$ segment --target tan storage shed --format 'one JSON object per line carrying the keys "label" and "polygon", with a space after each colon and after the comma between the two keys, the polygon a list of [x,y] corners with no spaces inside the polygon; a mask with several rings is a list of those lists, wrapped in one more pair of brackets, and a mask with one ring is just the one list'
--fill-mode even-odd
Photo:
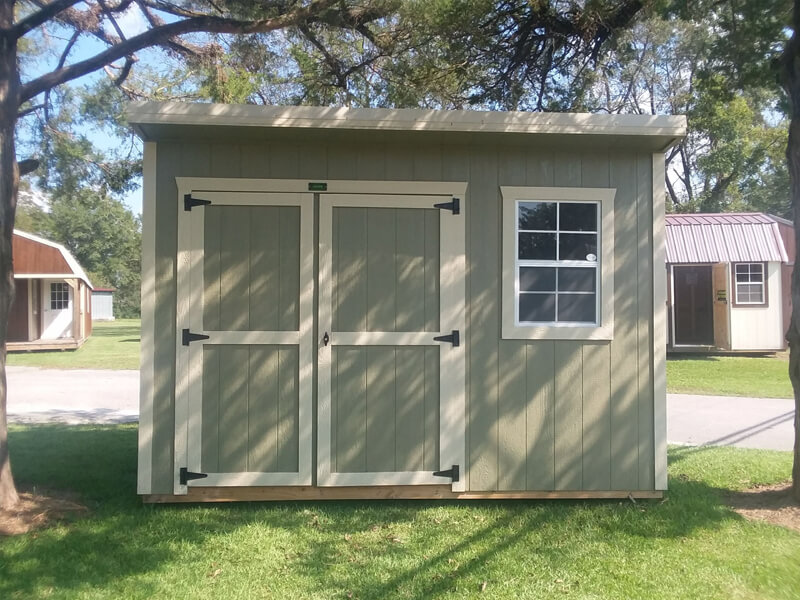
{"label": "tan storage shed", "polygon": [[131,106],[128,117],[144,141],[142,360],[138,491],[148,501],[363,498],[656,497],[666,488],[665,368],[666,288],[664,274],[664,151],[686,133],[683,117],[659,117],[144,103]]}

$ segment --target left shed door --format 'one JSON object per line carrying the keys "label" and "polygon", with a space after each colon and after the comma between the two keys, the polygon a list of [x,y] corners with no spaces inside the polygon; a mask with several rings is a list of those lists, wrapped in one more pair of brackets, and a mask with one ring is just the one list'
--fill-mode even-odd
{"label": "left shed door", "polygon": [[[187,493],[187,486],[248,486],[307,485],[311,483],[313,246],[313,194],[294,193],[206,192],[199,190],[180,190],[178,214],[178,269],[175,494]],[[186,193],[193,199],[212,202],[186,208]],[[191,473],[204,474],[203,478],[191,479]],[[181,467],[189,473],[181,482]]]}

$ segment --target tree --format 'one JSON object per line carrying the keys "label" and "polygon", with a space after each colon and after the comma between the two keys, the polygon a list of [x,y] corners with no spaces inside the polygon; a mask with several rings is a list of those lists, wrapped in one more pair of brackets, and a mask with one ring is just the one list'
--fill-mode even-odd
{"label": "tree", "polygon": [[[18,497],[12,476],[8,451],[5,372],[7,321],[14,294],[11,242],[14,224],[20,175],[36,169],[36,161],[17,161],[15,132],[18,120],[48,106],[50,93],[59,86],[107,66],[113,65],[117,84],[123,84],[136,61],[136,52],[152,47],[159,47],[178,56],[197,59],[214,53],[218,46],[203,39],[186,38],[194,33],[265,33],[312,23],[350,29],[384,16],[369,4],[336,0],[290,0],[263,5],[243,0],[229,0],[218,3],[197,1],[172,3],[161,0],[50,0],[28,0],[18,3],[14,0],[0,0],[0,345],[0,499],[0,508],[7,508],[17,503]],[[43,27],[55,28],[65,40],[55,67],[23,82],[20,71],[19,54],[21,46]],[[145,20],[145,30],[128,37],[119,23],[127,10],[138,10]],[[69,57],[83,36],[102,44],[104,48],[88,57],[71,61]]]}
{"label": "tree", "polygon": [[[711,3],[705,2],[668,4],[617,38],[613,50],[605,55],[596,69],[584,79],[585,87],[576,99],[587,111],[628,112],[639,114],[686,114],[689,127],[688,136],[666,155],[667,187],[671,208],[683,212],[718,212],[728,210],[764,210],[786,216],[789,208],[787,188],[782,186],[788,179],[785,161],[781,155],[788,133],[782,105],[783,94],[770,64],[779,51],[778,39],[788,23],[788,2],[784,0],[762,0],[758,2],[737,0],[718,0]],[[743,44],[753,52],[741,66],[741,48],[736,44]]]}
{"label": "tree", "polygon": [[[795,0],[792,21],[793,33],[781,57],[782,81],[789,100],[791,120],[786,155],[790,176],[792,205],[795,217],[794,224],[796,242],[800,250],[800,192],[800,0]],[[789,374],[793,386],[795,405],[795,429],[794,452],[792,475],[794,497],[800,502],[800,265],[796,262],[793,269],[791,290],[792,312],[789,329],[786,336],[790,347]]]}
{"label": "tree", "polygon": [[[345,92],[353,74],[374,64],[376,60],[361,60],[362,66],[352,70],[324,44],[329,31],[346,32],[344,38],[359,41],[367,52],[381,56],[422,53],[420,44],[434,41],[439,54],[433,64],[472,62],[487,65],[469,102],[501,107],[518,107],[520,94],[527,89],[540,90],[535,109],[552,108],[543,91],[560,84],[560,76],[571,63],[595,61],[603,45],[619,30],[628,26],[644,6],[644,0],[598,0],[584,4],[559,0],[436,0],[415,6],[424,15],[430,6],[435,17],[419,34],[405,39],[394,36],[392,25],[414,13],[414,4],[410,12],[399,14],[401,0],[276,0],[269,2],[246,0],[61,0],[0,0],[0,346],[0,509],[18,502],[9,463],[6,418],[5,343],[9,309],[14,297],[11,245],[20,175],[35,169],[36,161],[17,161],[15,131],[19,119],[40,110],[49,110],[51,95],[59,86],[103,68],[114,74],[115,84],[123,86],[137,61],[136,52],[157,46],[182,61],[215,69],[219,76],[211,82],[225,82],[233,74],[221,59],[224,52],[217,36],[265,34],[284,31],[303,36],[313,54],[304,73],[311,73],[314,80],[328,77]],[[47,39],[63,39],[55,66],[24,81],[20,69],[20,49],[45,27],[59,33]],[[128,36],[120,23],[128,10],[142,16],[143,30]],[[236,91],[222,99],[251,100],[247,82],[234,81],[238,86],[224,86],[215,93]],[[103,47],[86,58],[71,59],[82,38],[89,38]],[[341,103],[340,97],[319,95],[315,100]],[[373,94],[349,94],[372,104]],[[301,52],[295,58],[306,59]]]}

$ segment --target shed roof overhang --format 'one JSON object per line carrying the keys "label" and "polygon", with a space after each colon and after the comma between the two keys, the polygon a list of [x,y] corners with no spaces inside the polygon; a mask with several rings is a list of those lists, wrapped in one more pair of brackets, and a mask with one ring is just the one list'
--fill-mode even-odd
{"label": "shed roof overhang", "polygon": [[544,143],[557,145],[575,143],[574,135],[582,136],[581,144],[605,146],[622,142],[629,148],[660,152],[678,143],[686,134],[686,118],[682,116],[650,115],[604,115],[569,113],[492,112],[480,111],[406,109],[338,108],[295,106],[267,106],[167,102],[136,102],[130,104],[127,111],[128,120],[144,141],[214,138],[247,139],[328,139],[345,136],[349,139],[375,139],[377,132],[382,139],[404,140],[437,139],[441,141],[461,142],[473,139],[501,138],[520,143],[529,143],[533,136]]}

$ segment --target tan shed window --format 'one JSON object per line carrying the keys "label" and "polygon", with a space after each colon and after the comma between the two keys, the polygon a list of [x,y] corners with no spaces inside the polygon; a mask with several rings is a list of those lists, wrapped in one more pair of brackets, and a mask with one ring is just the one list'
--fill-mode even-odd
{"label": "tan shed window", "polygon": [[503,272],[503,337],[515,339],[611,339],[613,328],[613,199],[615,190],[579,188],[503,188],[504,229]]}

